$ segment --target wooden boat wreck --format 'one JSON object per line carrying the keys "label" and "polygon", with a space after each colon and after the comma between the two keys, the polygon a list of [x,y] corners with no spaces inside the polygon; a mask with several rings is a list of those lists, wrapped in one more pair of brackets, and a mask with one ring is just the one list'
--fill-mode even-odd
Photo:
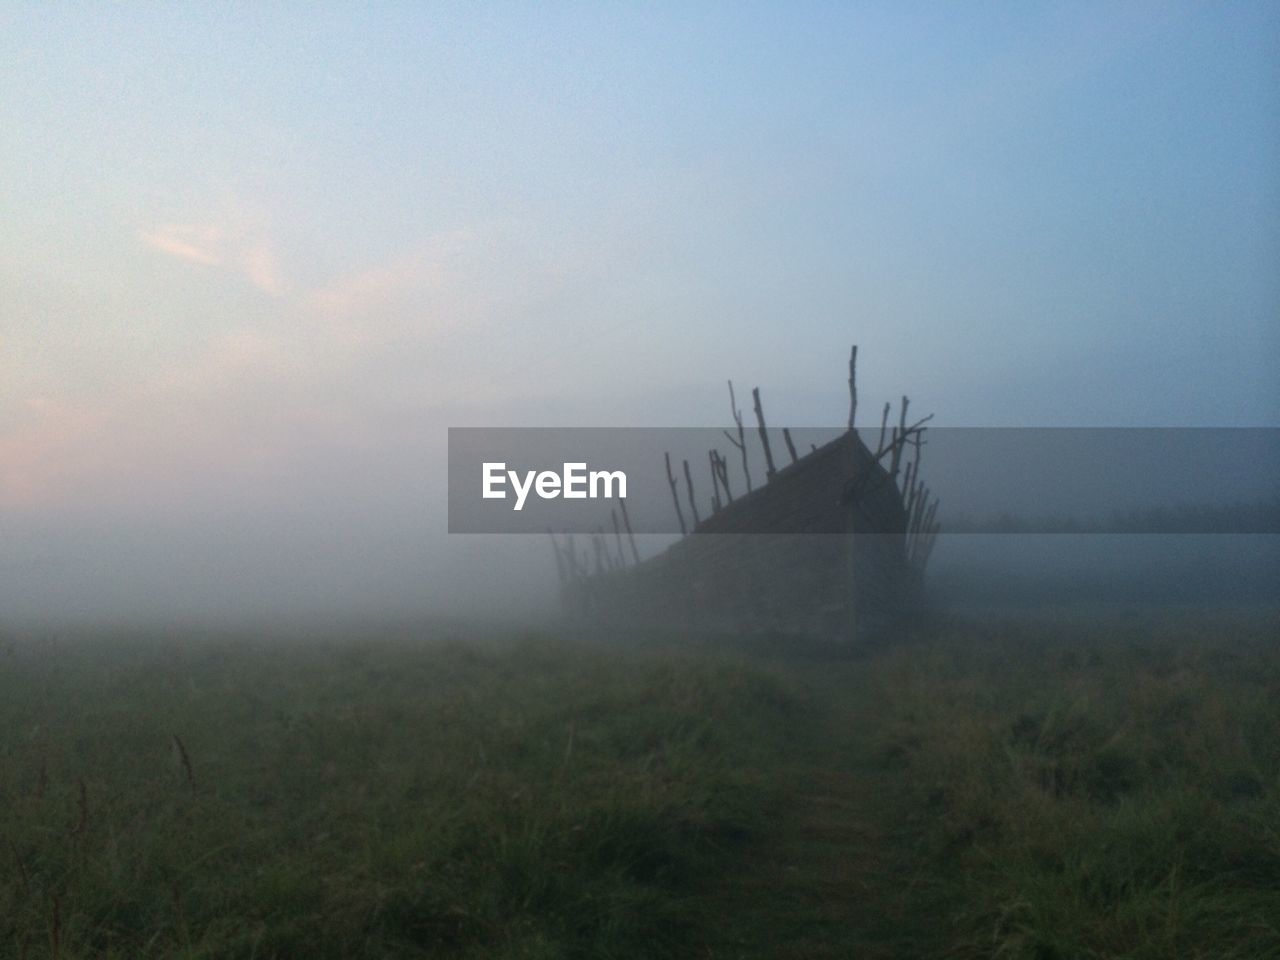
{"label": "wooden boat wreck", "polygon": [[[554,541],[564,609],[569,617],[587,623],[798,635],[841,643],[869,643],[892,636],[920,604],[924,571],[938,531],[937,503],[919,477],[922,438],[928,418],[907,424],[908,399],[903,396],[898,424],[889,430],[890,403],[885,405],[877,447],[873,451],[854,428],[856,404],[856,346],[850,358],[850,412],[848,429],[831,441],[798,456],[789,431],[782,431],[791,462],[776,469],[757,388],[754,392],[760,452],[765,460],[766,482],[734,498],[730,493],[726,458],[715,450],[708,452],[713,491],[711,515],[699,518],[689,463],[683,462],[692,527],[686,526],[679,488],[668,457],[667,470],[675,510],[685,535],[658,555],[641,560],[622,501],[614,512],[615,548],[601,530],[592,540],[594,565],[579,556],[574,543]],[[737,435],[726,430],[727,440],[742,453],[745,473],[748,437],[729,385]],[[623,552],[623,534],[630,538],[630,556]]]}

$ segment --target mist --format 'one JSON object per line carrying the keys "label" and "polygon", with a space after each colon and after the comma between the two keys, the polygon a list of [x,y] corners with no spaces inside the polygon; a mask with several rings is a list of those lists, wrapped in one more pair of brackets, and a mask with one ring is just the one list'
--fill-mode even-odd
{"label": "mist", "polygon": [[[1250,2],[905,5],[892,3],[47,5],[18,1],[0,15],[0,957],[528,960],[562,958],[1277,958],[1280,950],[1280,5]],[[542,480],[521,502],[484,494],[494,464]],[[567,498],[560,476],[583,469],[617,478],[610,493]]]}
{"label": "mist", "polygon": [[[628,14],[508,13],[478,27],[459,11],[401,11],[382,18],[200,15],[198,29],[175,13],[13,15],[3,45],[16,70],[0,101],[6,127],[24,132],[0,158],[10,206],[0,233],[0,571],[0,619],[220,618],[545,611],[555,590],[545,544],[445,533],[448,427],[707,427],[726,421],[725,379],[762,387],[775,426],[840,423],[845,405],[842,356],[858,342],[866,430],[881,402],[905,394],[940,427],[1274,427],[1280,422],[1277,147],[1274,20],[1260,8],[1177,6],[899,17],[885,9]],[[1225,481],[1270,470],[1270,462],[1223,471]],[[1041,501],[1069,498],[1073,474]]]}

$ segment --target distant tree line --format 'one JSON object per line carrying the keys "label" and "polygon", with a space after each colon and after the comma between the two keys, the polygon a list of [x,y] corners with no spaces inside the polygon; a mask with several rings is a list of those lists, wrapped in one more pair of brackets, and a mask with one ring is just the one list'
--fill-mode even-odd
{"label": "distant tree line", "polygon": [[1006,512],[979,519],[963,515],[945,519],[943,533],[1133,533],[1204,534],[1280,534],[1280,494],[1268,499],[1254,502],[1202,503],[1134,508],[1114,511],[1105,518],[1084,518],[1053,516],[1027,517]]}

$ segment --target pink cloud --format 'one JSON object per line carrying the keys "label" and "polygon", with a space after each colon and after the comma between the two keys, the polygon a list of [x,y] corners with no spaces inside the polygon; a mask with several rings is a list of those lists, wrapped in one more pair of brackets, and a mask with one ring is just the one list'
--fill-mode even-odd
{"label": "pink cloud", "polygon": [[219,265],[222,261],[221,247],[223,242],[223,233],[218,227],[171,224],[163,224],[154,229],[140,231],[140,239],[152,248],[176,258],[208,266]]}
{"label": "pink cloud", "polygon": [[307,290],[288,286],[270,245],[259,233],[208,226],[166,224],[138,235],[147,246],[167,256],[234,275],[276,299],[268,309],[246,317],[226,318],[219,329],[195,332],[167,362],[94,391],[94,396],[58,395],[57,383],[9,384],[9,395],[14,401],[0,425],[0,508],[30,511],[78,503],[155,501],[163,490],[178,503],[206,483],[221,490],[228,476],[270,476],[304,440],[344,448],[364,442],[365,418],[362,396],[381,363],[402,364],[406,356],[428,357],[427,349],[441,331],[475,316],[483,304],[483,285],[476,281],[476,251],[459,237],[432,240],[380,264],[336,275],[326,284]]}
{"label": "pink cloud", "polygon": [[266,238],[256,231],[245,228],[234,228],[218,224],[179,224],[169,223],[139,232],[139,238],[152,249],[184,261],[205,266],[222,266],[232,270],[258,290],[272,297],[280,297],[289,292],[278,259]]}

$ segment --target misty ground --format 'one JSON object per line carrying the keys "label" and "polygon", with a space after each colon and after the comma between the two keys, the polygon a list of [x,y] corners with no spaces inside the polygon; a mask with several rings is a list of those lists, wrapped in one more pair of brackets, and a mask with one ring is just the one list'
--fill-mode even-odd
{"label": "misty ground", "polygon": [[1280,957],[1280,620],[1274,612],[1116,609],[952,618],[883,651],[835,660],[818,650],[670,637],[634,644],[541,636],[479,636],[441,629],[324,639],[107,634],[13,635],[0,644],[0,956],[15,957],[1015,957]]}

